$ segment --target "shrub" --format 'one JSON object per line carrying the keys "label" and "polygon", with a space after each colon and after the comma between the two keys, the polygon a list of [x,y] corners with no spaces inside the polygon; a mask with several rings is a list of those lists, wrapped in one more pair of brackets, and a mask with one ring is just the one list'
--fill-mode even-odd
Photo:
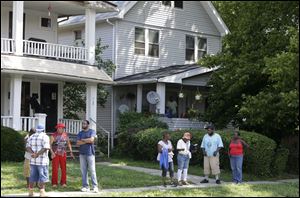
{"label": "shrub", "polygon": [[148,115],[140,113],[132,112],[125,112],[127,113],[120,114],[118,127],[117,132],[118,141],[117,146],[117,152],[122,153],[131,154],[131,156],[135,155],[135,146],[133,140],[133,135],[140,131],[150,128],[154,128],[154,127],[167,129],[169,127],[166,123],[159,121],[155,115]]}
{"label": "shrub", "polygon": [[279,147],[276,152],[274,158],[272,168],[272,173],[275,174],[280,174],[284,172],[286,170],[289,153],[289,150],[285,148]]}
{"label": "shrub", "polygon": [[[251,173],[258,175],[270,175],[270,168],[274,155],[274,151],[276,147],[276,143],[271,139],[260,134],[252,132],[240,131],[242,139],[250,145],[250,150],[245,149],[244,164],[243,166],[245,171]],[[139,132],[133,136],[132,142],[134,146],[133,150],[128,151],[134,153],[135,159],[150,160],[155,160],[157,155],[156,145],[159,140],[161,140],[163,133],[166,129],[152,128]],[[226,169],[230,169],[230,165],[228,155],[228,148],[232,135],[231,131],[216,131],[222,138],[223,143],[224,147],[220,152],[220,167]],[[198,150],[195,154],[194,152],[191,160],[191,164],[203,164],[203,156],[200,150],[200,145],[203,137],[207,132],[203,130],[194,130],[190,131],[192,135],[191,144],[198,144]],[[182,137],[184,131],[176,131],[172,132],[170,131],[171,136],[171,140],[174,148],[176,148],[177,141]],[[175,153],[174,162],[177,163],[176,156],[176,150]]]}
{"label": "shrub", "polygon": [[13,129],[6,127],[1,126],[1,161],[14,161],[19,162],[24,160],[25,145],[24,138],[26,134],[25,132],[18,132]]}

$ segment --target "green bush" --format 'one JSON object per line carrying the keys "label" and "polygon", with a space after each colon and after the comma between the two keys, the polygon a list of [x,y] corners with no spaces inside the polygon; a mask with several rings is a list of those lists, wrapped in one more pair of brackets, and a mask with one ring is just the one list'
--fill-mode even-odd
{"label": "green bush", "polygon": [[133,135],[140,131],[150,128],[154,128],[154,127],[167,129],[168,125],[165,123],[158,120],[156,115],[152,115],[152,114],[149,115],[140,113],[132,112],[126,112],[122,114],[120,114],[118,127],[117,130],[117,152],[120,153],[133,154],[129,156],[134,156],[135,154],[135,146],[133,142]]}
{"label": "green bush", "polygon": [[19,162],[24,160],[25,145],[24,138],[26,134],[25,132],[19,132],[14,130],[10,128],[1,126],[1,161],[14,161]]}
{"label": "green bush", "polygon": [[289,154],[289,150],[285,148],[279,147],[276,152],[274,157],[272,169],[272,173],[275,174],[280,174],[286,171],[287,163]]}
{"label": "green bush", "polygon": [[[242,139],[249,144],[251,149],[245,149],[244,154],[244,163],[243,167],[245,171],[257,175],[270,175],[271,173],[270,169],[273,158],[276,145],[275,141],[267,137],[257,133],[252,132],[240,131]],[[163,132],[167,130],[164,129],[152,128],[136,133],[138,134],[134,135],[131,141],[134,146],[132,151],[128,151],[134,154],[135,159],[150,160],[155,160],[157,155],[156,145],[159,140],[161,140]],[[223,143],[224,147],[220,152],[220,164],[221,168],[230,170],[230,165],[228,155],[228,148],[231,138],[233,134],[229,131],[216,131],[222,138]],[[192,154],[191,164],[203,164],[203,156],[200,150],[200,145],[203,137],[207,132],[203,130],[196,130],[190,131],[192,135],[191,144],[198,144],[198,151]],[[176,148],[177,141],[182,137],[184,131],[176,131],[172,132],[170,131],[171,136],[171,140],[174,148]],[[174,161],[177,162],[176,157],[176,150],[175,152]]]}

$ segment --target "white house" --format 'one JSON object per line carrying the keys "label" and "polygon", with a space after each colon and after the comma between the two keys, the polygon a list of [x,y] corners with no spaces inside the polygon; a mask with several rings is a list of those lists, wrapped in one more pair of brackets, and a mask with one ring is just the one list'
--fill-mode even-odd
{"label": "white house", "polygon": [[[222,37],[230,32],[211,2],[207,1],[111,1],[118,5],[119,12],[97,14],[96,21],[96,39],[101,38],[104,45],[109,45],[102,58],[112,60],[117,67],[113,75],[115,85],[107,87],[111,93],[105,108],[98,107],[98,122],[108,130],[115,134],[117,119],[121,109],[128,109],[132,111],[143,112],[155,112],[162,115],[162,120],[168,123],[171,129],[182,128],[203,127],[203,123],[190,121],[186,115],[188,108],[196,108],[205,111],[205,98],[208,88],[206,84],[213,69],[208,69],[195,64],[205,54],[214,55],[221,50]],[[81,41],[86,32],[83,25],[85,20],[84,16],[69,17],[69,19],[59,24],[58,43],[72,45]],[[166,118],[166,104],[171,96],[176,99],[178,106],[175,118]],[[147,94],[151,91],[155,91],[159,97],[159,102],[154,105],[147,102]],[[200,92],[203,100],[197,101],[195,97]],[[183,98],[178,97],[180,92],[185,93]]]}
{"label": "white house", "polygon": [[[1,125],[11,127],[17,130],[28,130],[40,123],[45,125],[48,132],[52,132],[57,121],[61,121],[69,124],[67,120],[62,120],[63,116],[63,86],[65,82],[85,82],[87,91],[86,118],[90,120],[93,128],[96,128],[97,115],[96,110],[97,99],[96,94],[97,83],[108,85],[114,84],[112,80],[104,71],[98,69],[94,66],[95,58],[95,36],[96,14],[108,12],[112,12],[118,11],[116,5],[110,2],[98,1],[1,1]],[[58,19],[62,17],[76,16],[77,15],[84,15],[83,28],[89,33],[85,34],[86,47],[75,47],[71,45],[58,44]],[[32,95],[38,96],[38,101],[44,108],[42,112],[36,113],[30,108],[29,99]],[[81,122],[76,123],[72,123],[74,131],[80,129]],[[74,61],[81,61],[81,63],[74,63]]]}

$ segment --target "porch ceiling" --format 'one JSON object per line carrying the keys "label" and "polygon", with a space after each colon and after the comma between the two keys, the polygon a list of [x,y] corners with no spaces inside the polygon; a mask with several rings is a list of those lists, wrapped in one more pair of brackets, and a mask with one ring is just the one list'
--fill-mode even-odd
{"label": "porch ceiling", "polygon": [[40,76],[45,76],[59,79],[65,81],[75,81],[94,82],[104,84],[113,84],[112,80],[103,70],[99,70],[97,67],[86,65],[66,62],[53,60],[34,58],[28,57],[24,57],[9,55],[1,55],[1,73],[14,73],[28,75]]}
{"label": "porch ceiling", "polygon": [[167,83],[184,84],[198,86],[206,86],[208,79],[207,77],[209,73],[217,69],[219,67],[211,68],[202,67],[197,64],[189,64],[187,65],[175,65],[162,68],[159,69],[132,75],[117,79],[114,81],[119,85],[126,85],[152,83],[162,82]]}

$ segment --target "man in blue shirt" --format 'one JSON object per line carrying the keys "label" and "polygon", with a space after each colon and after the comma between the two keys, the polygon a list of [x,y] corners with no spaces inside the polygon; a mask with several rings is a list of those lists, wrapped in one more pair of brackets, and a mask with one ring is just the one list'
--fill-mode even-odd
{"label": "man in blue shirt", "polygon": [[86,120],[82,122],[82,128],[83,130],[78,133],[77,138],[77,145],[79,145],[80,161],[80,165],[82,176],[82,187],[81,191],[86,192],[90,190],[89,188],[88,177],[88,169],[90,170],[93,188],[93,190],[96,194],[98,191],[98,184],[96,175],[95,160],[95,152],[94,143],[96,136],[97,138],[96,133],[93,129],[89,129],[89,122],[90,121]]}
{"label": "man in blue shirt", "polygon": [[201,145],[204,157],[204,171],[205,179],[200,182],[201,183],[208,183],[208,176],[210,175],[210,171],[214,176],[215,174],[216,182],[218,184],[220,184],[221,183],[219,177],[220,172],[219,161],[219,150],[223,147],[223,143],[221,138],[220,135],[214,132],[214,125],[210,125],[206,128],[208,133],[203,137]]}

